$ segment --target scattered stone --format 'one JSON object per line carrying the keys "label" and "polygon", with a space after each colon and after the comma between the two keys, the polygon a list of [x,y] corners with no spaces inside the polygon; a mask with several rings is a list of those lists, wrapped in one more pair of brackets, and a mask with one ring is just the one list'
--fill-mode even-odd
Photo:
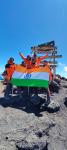
{"label": "scattered stone", "polygon": [[66,108],[67,106],[67,96],[65,99],[64,105],[65,103]]}
{"label": "scattered stone", "polygon": [[5,139],[8,140],[8,139],[7,135]]}
{"label": "scattered stone", "polygon": [[65,88],[67,88],[67,85],[62,86]]}
{"label": "scattered stone", "polygon": [[21,142],[16,143],[16,147],[17,149],[15,150],[48,150],[48,142],[47,141],[45,142],[41,142],[33,143],[29,143],[26,141],[22,140]]}
{"label": "scattered stone", "polygon": [[51,130],[51,128],[55,127],[56,124],[54,123],[50,123],[46,129],[44,130],[40,130],[36,132],[35,133],[37,137],[42,138],[44,136],[49,136],[49,130]]}
{"label": "scattered stone", "polygon": [[51,113],[52,113],[56,112],[60,110],[60,106],[58,102],[54,101],[51,101],[49,105],[47,106],[47,110]]}
{"label": "scattered stone", "polygon": [[[20,98],[16,95],[12,97],[11,96],[9,101],[4,99],[5,98],[0,97],[0,150],[67,150],[67,88],[66,90],[67,83],[64,79],[62,82],[61,80],[61,87],[58,94],[57,92],[57,95],[54,91],[54,95],[51,97],[52,101],[51,100],[50,104],[45,105],[45,96],[44,91],[41,95],[41,92],[40,95],[32,95],[31,99],[35,101],[34,102],[30,102],[30,96],[28,99],[28,95],[25,93],[26,95],[24,96],[22,92],[22,99],[18,99]],[[4,95],[3,94],[2,90],[4,89],[1,83],[0,88],[0,96]],[[31,105],[29,107],[27,106],[28,100]],[[38,107],[44,104],[42,108],[40,107]],[[41,99],[43,101],[44,103],[41,103]]]}
{"label": "scattered stone", "polygon": [[43,135],[42,131],[38,131],[37,133],[36,131],[36,134],[40,139]]}
{"label": "scattered stone", "polygon": [[49,86],[50,91],[58,93],[59,91],[60,85],[55,81],[50,81]]}

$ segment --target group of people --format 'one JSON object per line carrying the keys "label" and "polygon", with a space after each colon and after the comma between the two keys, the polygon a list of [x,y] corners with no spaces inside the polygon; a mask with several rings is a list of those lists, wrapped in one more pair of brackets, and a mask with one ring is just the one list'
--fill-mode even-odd
{"label": "group of people", "polygon": [[[49,58],[48,57],[48,54],[47,54],[44,56],[37,57],[36,53],[35,52],[32,56],[28,55],[26,56],[28,57],[24,57],[22,53],[20,51],[19,54],[23,60],[21,64],[19,65],[26,67],[28,69],[30,69],[34,67],[39,67],[42,60],[43,60],[45,61],[42,61],[45,63],[42,65],[47,65],[48,63],[48,62],[43,59]],[[10,85],[10,80],[12,77],[13,72],[15,71],[16,65],[14,62],[14,58],[10,57],[8,60],[6,65],[5,66],[5,70],[2,75],[3,75],[3,76],[7,83],[7,86],[5,92],[5,97],[7,100],[9,93],[9,92],[12,87],[11,83]],[[52,80],[52,76],[51,69],[50,70],[50,76],[49,74],[50,80]],[[49,66],[50,68],[50,65]]]}
{"label": "group of people", "polygon": [[26,59],[20,51],[19,54],[23,60],[21,65],[25,66],[27,69],[30,69],[34,67],[39,67],[42,60],[45,60],[43,59],[48,58],[48,54],[47,54],[44,56],[37,57],[36,53],[34,53],[32,57],[29,55],[27,55]]}
{"label": "group of people", "polygon": [[[47,54],[44,56],[37,57],[36,53],[34,53],[32,57],[29,55],[26,56],[28,57],[24,57],[22,53],[20,51],[19,54],[23,60],[21,64],[20,65],[27,68],[28,69],[30,69],[34,67],[39,67],[41,63],[42,60],[44,60],[44,61],[43,65],[48,65],[48,62],[43,59],[49,58],[48,57],[48,54]],[[5,66],[5,70],[3,74],[2,74],[4,78],[4,79],[9,80],[10,80],[14,71],[15,71],[16,65],[14,62],[14,58],[10,57],[8,60],[6,65]],[[50,67],[50,66],[49,65],[49,67]],[[50,70],[51,70],[51,69],[50,68]]]}

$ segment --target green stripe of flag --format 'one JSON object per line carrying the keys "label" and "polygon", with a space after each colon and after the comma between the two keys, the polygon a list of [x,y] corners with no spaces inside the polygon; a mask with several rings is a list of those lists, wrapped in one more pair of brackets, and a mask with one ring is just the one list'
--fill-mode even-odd
{"label": "green stripe of flag", "polygon": [[42,80],[38,79],[40,80],[34,79],[29,79],[31,80],[27,79],[26,80],[24,79],[11,79],[11,83],[14,85],[19,86],[23,86],[36,87],[43,87],[48,88],[48,81],[46,80]]}

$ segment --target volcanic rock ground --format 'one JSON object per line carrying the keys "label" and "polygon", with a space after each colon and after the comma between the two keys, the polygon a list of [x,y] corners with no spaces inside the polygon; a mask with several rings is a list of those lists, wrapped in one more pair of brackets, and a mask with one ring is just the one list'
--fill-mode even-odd
{"label": "volcanic rock ground", "polygon": [[28,97],[24,97],[24,96],[20,99],[16,96],[15,95],[11,98],[9,100],[5,100],[3,91],[5,87],[1,82],[0,85],[0,150],[67,150],[67,81],[61,80],[60,88],[59,93],[53,93],[53,95],[51,97],[51,104],[53,108],[53,102],[57,107],[57,104],[59,109],[53,109],[53,111],[50,111],[44,107],[41,109],[40,110],[37,106],[31,105],[28,104]]}

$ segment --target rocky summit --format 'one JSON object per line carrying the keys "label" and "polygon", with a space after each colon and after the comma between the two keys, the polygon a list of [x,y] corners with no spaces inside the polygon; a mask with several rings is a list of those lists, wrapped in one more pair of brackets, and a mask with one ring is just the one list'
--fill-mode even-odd
{"label": "rocky summit", "polygon": [[[67,150],[67,81],[64,79],[62,79],[60,83],[60,87],[59,92],[53,92],[51,95],[50,102],[47,106],[44,102],[40,107],[40,105],[36,105],[29,101],[29,98],[26,96],[22,96],[20,99],[16,94],[9,98],[11,99],[5,101],[4,96],[5,85],[3,85],[0,81],[0,150]],[[43,95],[39,95],[39,100],[42,99],[40,100],[44,101],[44,95],[42,94]]]}

